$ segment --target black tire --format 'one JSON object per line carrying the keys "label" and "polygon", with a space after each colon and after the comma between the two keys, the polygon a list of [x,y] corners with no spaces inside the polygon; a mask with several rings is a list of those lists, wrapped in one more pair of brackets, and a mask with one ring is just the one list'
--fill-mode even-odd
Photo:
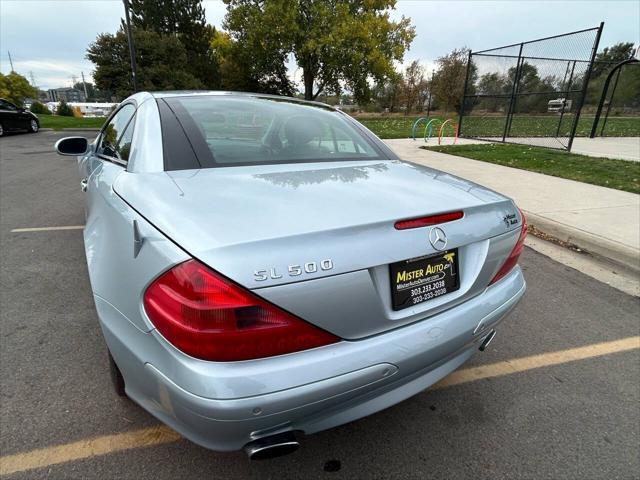
{"label": "black tire", "polygon": [[4,136],[4,128],[2,124],[0,122],[0,137]]}
{"label": "black tire", "polygon": [[111,378],[115,393],[121,397],[126,397],[125,386],[124,378],[123,377],[110,352],[108,352],[109,363]]}
{"label": "black tire", "polygon": [[30,121],[29,132],[32,133],[37,133],[39,130],[39,124],[37,120],[33,119]]}

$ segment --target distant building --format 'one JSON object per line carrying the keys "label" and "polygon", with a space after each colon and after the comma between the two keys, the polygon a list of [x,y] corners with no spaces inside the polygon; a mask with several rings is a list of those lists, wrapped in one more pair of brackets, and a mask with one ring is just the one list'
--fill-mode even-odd
{"label": "distant building", "polygon": [[45,103],[51,100],[48,92],[43,90],[38,89],[37,91],[38,101]]}
{"label": "distant building", "polygon": [[59,88],[55,89],[50,89],[48,92],[50,101],[57,102],[64,100],[66,103],[73,102],[86,102],[86,98],[83,91],[73,88]]}

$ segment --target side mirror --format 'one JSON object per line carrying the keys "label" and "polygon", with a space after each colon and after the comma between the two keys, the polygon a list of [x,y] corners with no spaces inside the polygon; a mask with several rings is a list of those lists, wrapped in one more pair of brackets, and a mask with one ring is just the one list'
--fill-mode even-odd
{"label": "side mirror", "polygon": [[62,155],[73,156],[77,156],[85,154],[88,150],[88,140],[83,137],[67,137],[59,140],[55,143],[55,149],[58,154]]}

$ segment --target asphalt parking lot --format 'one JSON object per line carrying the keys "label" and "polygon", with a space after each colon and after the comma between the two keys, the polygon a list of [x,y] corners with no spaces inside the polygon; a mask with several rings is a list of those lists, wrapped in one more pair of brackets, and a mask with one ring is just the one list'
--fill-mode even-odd
{"label": "asphalt parking lot", "polygon": [[[521,261],[529,288],[519,307],[503,324],[491,346],[444,383],[376,415],[304,439],[302,448],[293,455],[265,462],[251,462],[241,453],[217,454],[179,438],[130,401],[119,398],[112,392],[104,345],[93,307],[82,242],[83,204],[74,159],[53,154],[53,142],[64,135],[53,132],[13,135],[0,139],[1,296],[0,351],[0,472],[11,478],[233,479],[238,478],[586,478],[640,478],[640,301],[527,248]],[[46,227],[78,227],[66,229],[23,231],[11,230]]]}

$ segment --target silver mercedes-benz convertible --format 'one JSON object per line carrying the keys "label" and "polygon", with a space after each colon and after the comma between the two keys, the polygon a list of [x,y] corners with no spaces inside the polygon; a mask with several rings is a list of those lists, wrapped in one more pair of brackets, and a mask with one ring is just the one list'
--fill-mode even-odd
{"label": "silver mercedes-benz convertible", "polygon": [[518,261],[527,231],[523,215],[509,198],[454,176],[400,160],[383,142],[347,114],[326,105],[275,96],[213,92],[137,93],[121,103],[92,143],[78,136],[59,140],[55,146],[59,154],[77,156],[86,208],[85,251],[97,314],[107,345],[115,388],[193,442],[218,451],[246,450],[251,458],[267,458],[296,450],[301,434],[310,434],[372,414],[420,392],[453,371],[493,339],[498,324],[519,301],[526,287]]}

